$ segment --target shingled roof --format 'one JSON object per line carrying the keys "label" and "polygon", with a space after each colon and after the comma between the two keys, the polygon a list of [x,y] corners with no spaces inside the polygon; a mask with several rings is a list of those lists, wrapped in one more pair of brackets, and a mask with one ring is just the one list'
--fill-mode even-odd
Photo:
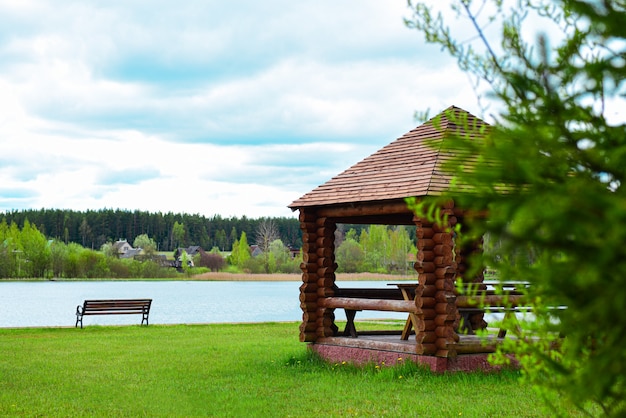
{"label": "shingled roof", "polygon": [[388,145],[291,203],[289,207],[295,209],[305,207],[383,201],[440,194],[448,188],[451,176],[441,170],[442,163],[450,156],[441,151],[441,145],[448,134],[464,132],[463,126],[470,126],[474,129],[489,125],[485,122],[466,111],[455,106],[451,106],[435,117],[405,134]]}

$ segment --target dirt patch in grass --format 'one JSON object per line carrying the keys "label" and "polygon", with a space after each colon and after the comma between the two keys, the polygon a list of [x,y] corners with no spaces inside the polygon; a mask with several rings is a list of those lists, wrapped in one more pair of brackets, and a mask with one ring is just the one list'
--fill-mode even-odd
{"label": "dirt patch in grass", "polygon": [[[212,272],[202,274],[191,277],[192,280],[223,281],[301,281],[301,274],[284,274],[280,273],[274,274],[256,274],[234,273]],[[371,281],[375,280],[388,281],[402,281],[406,280],[413,281],[417,281],[417,275],[412,275],[408,276],[402,275],[392,275],[368,273],[344,273],[336,275],[338,281]]]}

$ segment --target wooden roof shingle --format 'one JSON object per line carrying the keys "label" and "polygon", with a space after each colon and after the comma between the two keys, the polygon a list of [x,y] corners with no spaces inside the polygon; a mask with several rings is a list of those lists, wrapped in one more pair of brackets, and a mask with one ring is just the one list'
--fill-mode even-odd
{"label": "wooden roof shingle", "polygon": [[[464,132],[463,126],[479,127],[489,125],[485,122],[466,111],[455,106],[451,106],[435,117],[405,134],[391,143],[296,200],[288,206],[294,210],[303,207],[348,204],[386,200],[402,199],[413,196],[417,197],[440,194],[448,188],[451,176],[441,170],[441,164],[448,157],[441,150],[441,145],[447,134]],[[466,125],[458,121],[468,121]]]}

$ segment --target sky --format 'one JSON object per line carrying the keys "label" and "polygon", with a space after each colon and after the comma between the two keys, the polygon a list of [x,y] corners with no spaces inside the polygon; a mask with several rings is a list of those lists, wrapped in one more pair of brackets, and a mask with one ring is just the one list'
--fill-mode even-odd
{"label": "sky", "polygon": [[421,34],[404,26],[403,19],[412,16],[404,0],[325,0],[296,2],[285,0],[187,0],[180,2],[160,0],[60,0],[0,0],[0,211],[47,208],[80,210],[117,209],[245,217],[297,217],[286,205],[417,126],[413,112],[431,109],[431,116],[453,104],[478,115],[478,104],[467,77],[457,69],[456,64],[435,46],[426,45]]}

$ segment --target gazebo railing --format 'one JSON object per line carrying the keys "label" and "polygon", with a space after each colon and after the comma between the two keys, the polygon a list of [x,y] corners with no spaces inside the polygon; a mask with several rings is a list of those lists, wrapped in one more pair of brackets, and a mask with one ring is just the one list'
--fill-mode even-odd
{"label": "gazebo railing", "polygon": [[[419,322],[418,316],[433,308],[424,306],[419,293],[416,298],[414,289],[409,297],[400,290],[404,287],[405,293],[411,284],[396,284],[399,288],[334,288],[331,296],[323,297],[318,300],[319,307],[329,309],[344,309],[347,321],[345,329],[341,332],[337,327],[337,334],[356,338],[360,335],[392,335],[401,334],[403,340],[407,340],[412,328],[416,329]],[[456,336],[450,339],[451,343],[450,348],[459,353],[488,352],[494,349],[493,345],[486,346],[477,340],[460,341],[458,336],[474,334],[475,329],[486,327],[487,323],[483,321],[484,312],[504,312],[508,314],[520,308],[524,311],[525,295],[521,288],[527,284],[517,282],[504,284],[504,292],[496,291],[494,287],[503,284],[499,282],[485,282],[467,285],[466,290],[449,292],[447,299],[452,302],[453,312],[445,312],[457,318],[453,332]],[[407,313],[408,317],[404,331],[395,330],[363,331],[357,332],[354,321],[357,311],[375,311]],[[416,344],[429,344],[437,337],[436,332],[420,327],[422,332]],[[496,338],[504,338],[506,332],[501,328]]]}

